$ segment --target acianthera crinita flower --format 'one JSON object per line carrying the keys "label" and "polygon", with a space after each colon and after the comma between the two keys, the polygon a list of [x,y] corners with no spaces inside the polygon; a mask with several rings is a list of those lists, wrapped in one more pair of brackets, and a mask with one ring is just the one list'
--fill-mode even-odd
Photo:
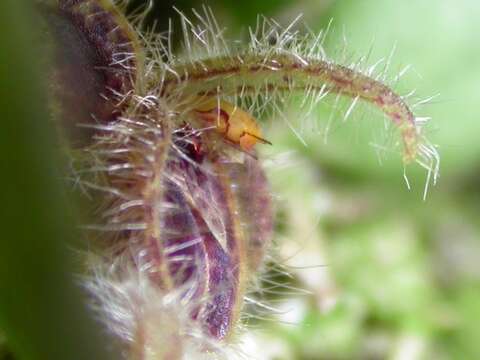
{"label": "acianthera crinita flower", "polygon": [[279,113],[292,96],[302,94],[304,103],[312,107],[332,95],[352,99],[348,114],[357,102],[369,103],[383,112],[395,127],[402,147],[405,166],[416,161],[426,167],[436,176],[438,159],[436,151],[422,135],[420,123],[403,98],[382,82],[375,80],[372,67],[362,71],[360,67],[340,65],[328,58],[322,46],[324,36],[313,34],[304,35],[265,19],[250,31],[250,42],[244,45],[225,40],[211,11],[195,12],[192,20],[179,13],[183,34],[183,47],[174,54],[169,37],[142,33],[139,29],[144,13],[127,20],[121,10],[124,3],[115,5],[108,0],[43,0],[41,5],[52,42],[52,52],[55,62],[51,72],[52,108],[68,141],[73,164],[71,177],[93,205],[86,234],[93,239],[86,282],[95,305],[107,327],[121,341],[126,359],[167,359],[227,356],[237,330],[246,289],[261,267],[273,234],[272,195],[255,149],[270,142],[257,119],[265,112]]}

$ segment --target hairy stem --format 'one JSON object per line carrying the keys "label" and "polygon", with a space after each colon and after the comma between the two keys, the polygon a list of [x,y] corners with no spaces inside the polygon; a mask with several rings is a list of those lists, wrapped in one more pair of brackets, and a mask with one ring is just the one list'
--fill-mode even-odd
{"label": "hairy stem", "polygon": [[404,147],[403,160],[407,164],[415,160],[418,150],[419,136],[415,121],[415,117],[403,99],[384,84],[368,76],[349,68],[319,59],[308,59],[288,54],[259,55],[245,54],[232,57],[218,57],[176,66],[164,80],[162,92],[168,94],[172,87],[181,86],[183,94],[187,95],[213,96],[218,94],[227,95],[242,94],[246,95],[256,93],[260,89],[282,91],[304,91],[308,89],[313,89],[321,93],[334,93],[368,102],[379,108],[385,115],[389,117],[400,131]]}

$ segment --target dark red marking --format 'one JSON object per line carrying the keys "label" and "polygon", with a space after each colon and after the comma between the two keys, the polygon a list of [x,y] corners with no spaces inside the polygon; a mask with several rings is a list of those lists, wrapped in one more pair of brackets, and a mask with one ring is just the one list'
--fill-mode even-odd
{"label": "dark red marking", "polygon": [[177,131],[174,137],[174,142],[177,147],[181,149],[186,156],[192,160],[197,163],[202,163],[204,159],[206,154],[204,148],[201,135],[199,132],[195,132],[189,125],[185,124],[184,128],[180,131]]}
{"label": "dark red marking", "polygon": [[[209,116],[213,114],[215,117],[212,121],[218,122],[216,121],[217,117],[218,117],[222,118],[225,122],[226,124],[226,128],[225,133],[228,133],[229,125],[230,127],[229,121],[230,117],[228,113],[224,110],[221,108],[215,107],[215,108],[208,110],[203,111],[197,110],[195,110],[196,113]],[[207,120],[210,121],[209,117]],[[205,119],[204,117],[201,118]]]}

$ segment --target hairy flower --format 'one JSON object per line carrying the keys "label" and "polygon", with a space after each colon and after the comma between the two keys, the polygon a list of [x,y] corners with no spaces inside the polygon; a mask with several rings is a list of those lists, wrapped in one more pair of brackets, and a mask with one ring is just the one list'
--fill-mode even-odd
{"label": "hairy flower", "polygon": [[136,27],[144,14],[128,21],[109,0],[59,0],[48,8],[49,28],[55,43],[56,66],[53,71],[53,108],[69,135],[73,166],[72,177],[91,199],[95,207],[92,223],[86,226],[89,235],[95,239],[86,283],[107,326],[121,341],[128,359],[169,359],[205,355],[228,356],[223,344],[231,343],[238,324],[246,289],[261,267],[273,233],[272,194],[254,148],[264,142],[255,119],[268,112],[287,120],[281,109],[296,92],[304,95],[303,103],[311,108],[331,94],[353,99],[347,116],[359,100],[370,103],[382,111],[397,128],[402,144],[405,164],[417,161],[437,174],[437,153],[422,135],[418,120],[403,99],[387,86],[373,78],[373,67],[364,71],[335,63],[327,57],[322,46],[324,35],[304,35],[265,19],[250,34],[250,44],[239,46],[227,41],[209,9],[200,14],[194,11],[195,23],[180,13],[184,38],[180,56],[172,52],[169,38],[142,34]]}

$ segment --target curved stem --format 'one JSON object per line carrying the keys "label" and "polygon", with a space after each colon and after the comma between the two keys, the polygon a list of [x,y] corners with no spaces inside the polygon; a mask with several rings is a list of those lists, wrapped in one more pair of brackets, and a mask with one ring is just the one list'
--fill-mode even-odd
{"label": "curved stem", "polygon": [[211,58],[174,67],[164,79],[161,93],[168,94],[175,88],[179,86],[183,95],[214,95],[221,94],[228,95],[257,93],[259,89],[282,91],[317,89],[322,92],[330,92],[357,99],[361,99],[377,107],[390,118],[400,131],[404,147],[404,162],[409,163],[415,160],[417,155],[419,142],[419,132],[416,126],[415,117],[405,101],[387,86],[376,80],[355,70],[320,59],[307,59],[289,54],[271,54],[267,56],[261,55],[243,54],[235,56]]}

